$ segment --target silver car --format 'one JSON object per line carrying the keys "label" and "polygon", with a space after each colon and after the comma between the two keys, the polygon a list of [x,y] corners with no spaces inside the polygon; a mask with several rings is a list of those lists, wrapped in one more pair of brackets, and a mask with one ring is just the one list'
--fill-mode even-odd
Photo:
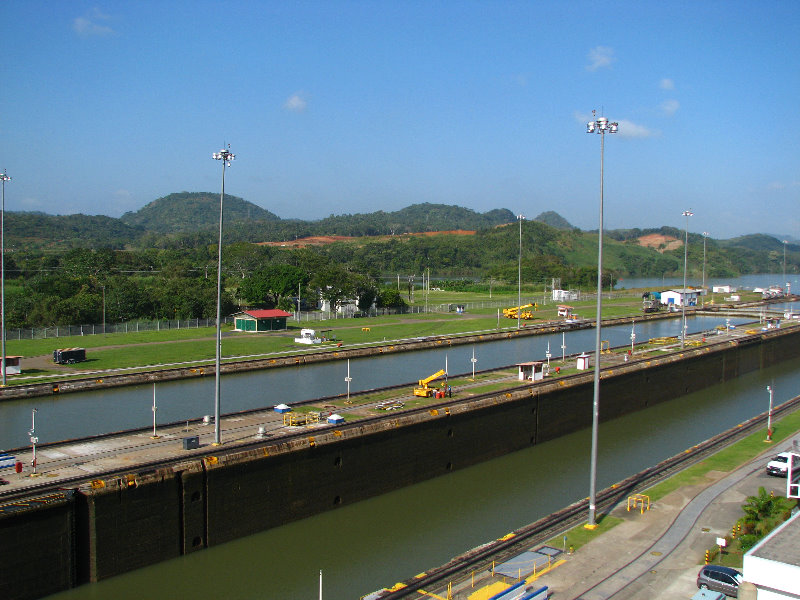
{"label": "silver car", "polygon": [[698,588],[712,590],[721,592],[728,596],[737,597],[738,593],[738,587],[743,582],[743,577],[741,573],[735,569],[729,567],[717,565],[707,565],[701,568],[697,578],[697,584]]}

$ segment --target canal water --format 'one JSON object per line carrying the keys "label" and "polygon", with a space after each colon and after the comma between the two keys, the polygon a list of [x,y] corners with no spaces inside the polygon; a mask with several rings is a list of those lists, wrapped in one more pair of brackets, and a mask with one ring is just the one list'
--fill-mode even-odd
{"label": "canal water", "polygon": [[[36,408],[36,434],[41,444],[136,428],[152,427],[153,386],[148,384],[103,390],[7,401],[0,404],[0,450],[24,447],[29,443],[32,409]],[[549,348],[552,361],[560,361],[563,355],[594,351],[595,339],[594,328],[542,336],[524,336],[507,340],[355,359],[350,360],[351,392],[416,381],[444,368],[452,375],[471,373],[473,350],[476,361],[476,370],[490,369],[532,360],[545,360]],[[223,376],[221,380],[221,410],[223,414],[346,393],[347,361],[342,360],[317,364],[261,370]],[[173,423],[214,414],[214,377],[158,383],[155,390],[158,423]],[[679,336],[682,319],[676,318],[603,328],[602,336],[612,347],[630,344],[634,332],[638,343],[656,337]],[[687,317],[688,333],[710,330],[726,323],[723,317]],[[732,325],[742,324],[746,319],[730,319]]]}
{"label": "canal water", "polygon": [[[245,599],[317,599],[319,570],[323,571],[324,599],[354,599],[448,561],[452,557],[538,519],[588,495],[590,439],[590,428],[574,434],[384,495],[144,569],[52,596],[53,600],[172,598],[190,598],[198,600]],[[770,399],[765,386],[772,385],[776,405],[794,396],[800,389],[800,360],[793,360],[600,425],[599,433],[598,488],[606,487],[766,410]]]}

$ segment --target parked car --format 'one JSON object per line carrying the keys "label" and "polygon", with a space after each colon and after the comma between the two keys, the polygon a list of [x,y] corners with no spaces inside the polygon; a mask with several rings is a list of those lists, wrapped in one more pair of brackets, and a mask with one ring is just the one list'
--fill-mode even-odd
{"label": "parked car", "polygon": [[771,459],[766,466],[766,474],[771,475],[785,477],[787,476],[788,466],[790,455],[788,452],[782,452]]}
{"label": "parked car", "polygon": [[738,587],[743,582],[743,577],[741,573],[735,569],[729,567],[717,565],[704,565],[698,574],[697,581],[698,588],[711,590],[721,592],[728,596],[737,597],[738,593]]}

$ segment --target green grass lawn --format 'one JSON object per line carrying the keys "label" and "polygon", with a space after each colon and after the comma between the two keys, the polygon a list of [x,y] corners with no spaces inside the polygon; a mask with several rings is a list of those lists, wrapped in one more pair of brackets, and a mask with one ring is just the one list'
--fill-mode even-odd
{"label": "green grass lawn", "polygon": [[[223,327],[223,361],[243,357],[257,357],[276,353],[317,351],[337,348],[333,343],[313,347],[296,344],[293,340],[301,328],[331,331],[328,335],[345,346],[381,343],[414,338],[498,330],[516,328],[516,320],[497,316],[499,308],[469,309],[465,315],[451,312],[393,315],[359,319],[338,319],[299,323],[289,320],[287,331],[253,334],[232,331],[229,325]],[[50,356],[55,348],[87,347],[87,361],[76,366],[73,371],[127,368],[188,363],[213,360],[215,331],[213,327],[176,329],[27,340],[7,340],[7,354],[26,357]],[[625,298],[604,299],[604,317],[637,316],[641,314],[641,299],[637,293]],[[489,300],[488,295],[459,292],[431,292],[427,302],[430,307],[447,303],[471,303]],[[27,383],[26,378],[55,373],[70,374],[65,369],[27,370],[9,380],[10,385]],[[537,318],[527,324],[556,319],[557,303],[548,302],[535,313]],[[594,300],[570,303],[581,316],[590,318],[594,310]],[[503,302],[504,306],[517,306],[516,296],[493,294],[492,301]],[[531,301],[529,296],[523,298],[523,302]]]}

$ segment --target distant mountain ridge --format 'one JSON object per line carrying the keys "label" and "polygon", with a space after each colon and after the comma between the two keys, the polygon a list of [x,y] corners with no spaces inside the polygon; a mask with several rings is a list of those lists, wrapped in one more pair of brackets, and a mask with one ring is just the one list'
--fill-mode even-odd
{"label": "distant mountain ridge", "polygon": [[[140,209],[126,213],[120,218],[80,215],[55,216],[37,212],[6,212],[6,239],[8,247],[62,250],[74,248],[116,249],[201,247],[216,244],[219,215],[219,194],[211,192],[180,192],[158,198]],[[396,211],[333,215],[318,220],[282,219],[273,213],[239,197],[225,195],[225,245],[240,242],[283,242],[311,236],[331,236],[368,237],[455,230],[483,231],[482,244],[493,244],[492,235],[504,236],[502,225],[516,224],[517,216],[508,209],[496,209],[481,213],[465,207],[433,203],[417,203]],[[727,264],[730,272],[742,268],[781,269],[785,250],[789,252],[789,264],[798,248],[796,243],[783,244],[775,235],[753,234],[727,240],[706,239],[709,260],[715,253],[725,254],[718,262]],[[576,260],[578,264],[589,263],[587,256],[595,251],[581,239],[596,232],[582,232],[555,211],[544,211],[531,221],[537,223],[531,247],[546,248],[550,238],[566,240],[561,246],[551,246],[552,255],[561,260]],[[683,243],[684,231],[672,227],[623,229],[606,231],[609,240],[638,244],[643,236],[657,234],[673,238],[680,248]],[[689,254],[703,253],[704,245],[701,234],[689,233]],[[638,258],[640,264],[633,265],[628,269],[644,272],[662,259],[655,256]],[[635,252],[609,246],[609,261],[614,257],[614,252]],[[671,246],[667,244],[657,249],[661,254],[670,250]],[[571,256],[580,245],[581,256]],[[672,270],[670,265],[664,265],[661,272]],[[451,240],[447,244],[454,250],[457,244]],[[454,264],[462,258],[449,258]]]}
{"label": "distant mountain ridge", "polygon": [[[124,213],[120,220],[128,225],[140,227],[148,231],[163,233],[190,232],[213,228],[219,221],[219,194],[203,192],[183,192],[171,194],[153,201],[137,211]],[[241,198],[225,194],[224,200],[224,220],[230,223],[242,221],[279,221],[280,217],[271,212]]]}
{"label": "distant mountain ridge", "polygon": [[567,230],[578,229],[570,224],[566,219],[556,212],[552,211],[547,211],[538,215],[535,220],[546,224],[557,229]]}

